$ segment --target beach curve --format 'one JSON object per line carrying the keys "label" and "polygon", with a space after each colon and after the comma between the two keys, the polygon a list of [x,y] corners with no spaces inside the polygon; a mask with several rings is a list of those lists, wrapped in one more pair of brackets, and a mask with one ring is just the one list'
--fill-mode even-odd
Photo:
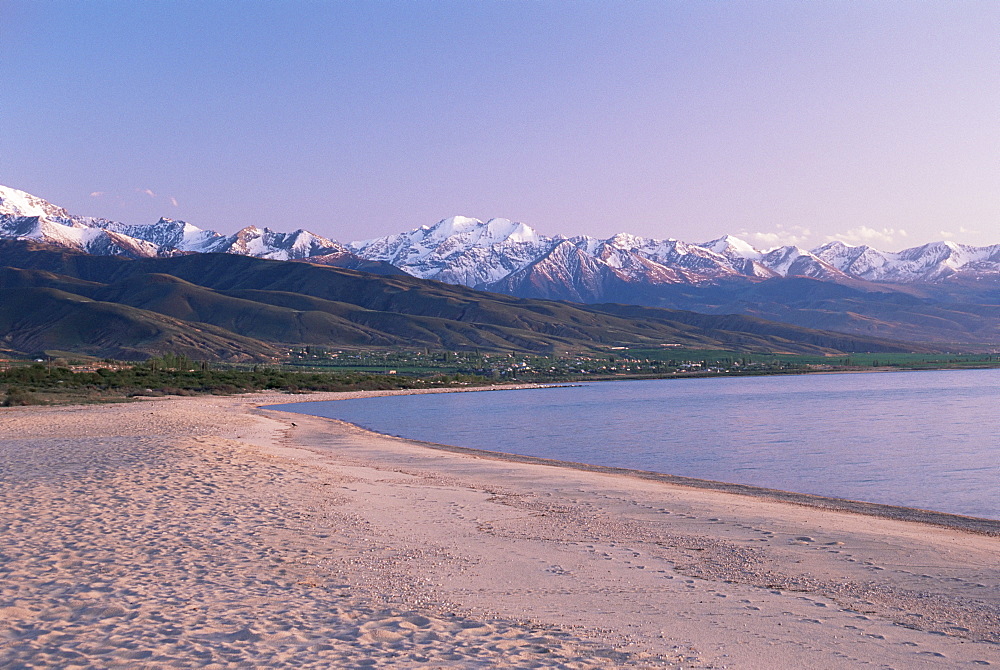
{"label": "beach curve", "polygon": [[[438,449],[324,419],[255,409],[291,399],[287,394],[256,394],[247,396],[167,399],[113,406],[3,410],[3,583],[0,599],[0,665],[31,667],[225,667],[245,661],[260,667],[811,667],[950,667],[999,663],[997,538],[941,526],[824,509],[633,476]],[[348,397],[343,394],[311,394],[309,401]]]}

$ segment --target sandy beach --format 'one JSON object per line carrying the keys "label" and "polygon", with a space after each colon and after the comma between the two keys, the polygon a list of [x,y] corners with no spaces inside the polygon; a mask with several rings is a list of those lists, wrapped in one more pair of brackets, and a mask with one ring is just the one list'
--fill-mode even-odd
{"label": "sandy beach", "polygon": [[333,393],[292,396],[280,394],[156,399],[116,405],[0,409],[0,668],[228,668],[499,667],[532,668],[651,667],[704,668],[950,668],[1000,666],[1000,523],[773,494],[744,487],[732,488],[447,449],[371,433],[336,421],[261,409],[263,405],[356,397]]}

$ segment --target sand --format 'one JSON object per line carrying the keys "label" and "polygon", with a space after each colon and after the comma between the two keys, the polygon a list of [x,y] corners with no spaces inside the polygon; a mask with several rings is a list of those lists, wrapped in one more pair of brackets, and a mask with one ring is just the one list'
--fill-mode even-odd
{"label": "sand", "polygon": [[931,518],[873,506],[846,510],[834,501],[713,487],[452,450],[370,433],[340,422],[256,408],[267,404],[349,397],[356,394],[260,395],[155,399],[125,405],[0,409],[0,668],[301,668],[424,667],[945,668],[1000,666],[1000,522],[976,522],[941,515]]}

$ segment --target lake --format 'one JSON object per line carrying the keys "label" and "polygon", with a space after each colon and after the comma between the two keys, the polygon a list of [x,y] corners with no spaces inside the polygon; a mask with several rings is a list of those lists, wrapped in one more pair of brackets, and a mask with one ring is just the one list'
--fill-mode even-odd
{"label": "lake", "polygon": [[377,432],[437,443],[600,465],[620,467],[996,519],[1000,519],[1000,429],[996,426],[1000,402],[1000,369],[982,370],[810,375],[604,382],[558,388],[398,396],[273,406],[278,409],[344,420]]}

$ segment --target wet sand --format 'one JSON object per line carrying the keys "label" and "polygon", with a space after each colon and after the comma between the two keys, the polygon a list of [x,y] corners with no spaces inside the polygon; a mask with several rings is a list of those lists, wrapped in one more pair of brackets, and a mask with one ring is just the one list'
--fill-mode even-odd
{"label": "wet sand", "polygon": [[447,450],[372,433],[331,420],[257,409],[261,405],[348,397],[355,394],[262,395],[159,399],[124,405],[0,409],[0,668],[450,667],[941,668],[1000,666],[1000,524],[875,506],[847,510],[835,500],[785,499],[772,492],[557,465],[466,450]]}

